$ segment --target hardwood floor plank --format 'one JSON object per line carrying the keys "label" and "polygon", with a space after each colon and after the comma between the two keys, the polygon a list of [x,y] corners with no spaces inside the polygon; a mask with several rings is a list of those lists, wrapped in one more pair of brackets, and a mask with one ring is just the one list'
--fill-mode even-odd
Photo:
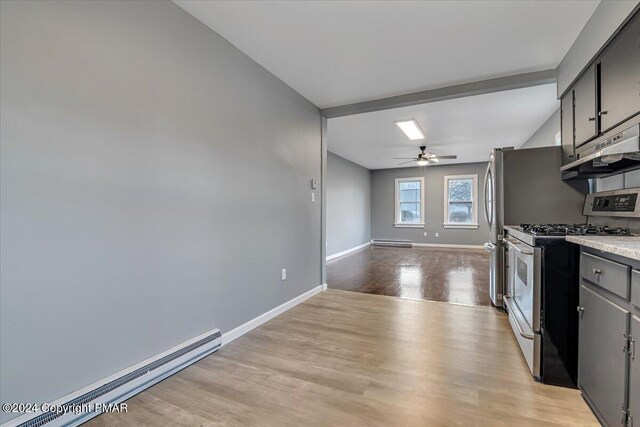
{"label": "hardwood floor plank", "polygon": [[506,315],[490,307],[457,305],[428,301],[410,300],[328,289],[234,341],[213,354],[129,400],[129,412],[124,414],[104,414],[90,421],[88,425],[107,426],[133,425],[324,426],[344,425],[355,426],[585,426],[598,424],[577,390],[549,386],[537,383],[532,379],[510,329]]}
{"label": "hardwood floor plank", "polygon": [[328,288],[414,299],[423,299],[469,305],[490,305],[489,292],[489,256],[483,249],[470,249],[426,248],[421,247],[407,248],[379,247],[370,248],[327,262],[327,282]]}

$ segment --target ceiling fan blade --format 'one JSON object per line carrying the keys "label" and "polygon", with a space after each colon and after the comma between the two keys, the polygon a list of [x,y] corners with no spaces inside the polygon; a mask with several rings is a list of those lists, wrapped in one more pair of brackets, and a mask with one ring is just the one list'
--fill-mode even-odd
{"label": "ceiling fan blade", "polygon": [[414,158],[403,158],[393,157],[393,159],[400,160],[417,160]]}
{"label": "ceiling fan blade", "polygon": [[445,155],[443,156],[437,155],[433,156],[432,157],[432,158],[443,159],[457,159],[457,155]]}
{"label": "ceiling fan blade", "polygon": [[403,162],[397,165],[403,165],[409,163],[411,163],[415,161],[413,158],[412,160],[411,160],[404,162]]}

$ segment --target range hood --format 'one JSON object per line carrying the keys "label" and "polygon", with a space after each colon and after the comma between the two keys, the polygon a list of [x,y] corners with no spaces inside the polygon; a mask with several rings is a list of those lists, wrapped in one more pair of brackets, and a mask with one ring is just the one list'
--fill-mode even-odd
{"label": "range hood", "polygon": [[640,124],[636,124],[611,136],[606,135],[588,144],[588,147],[577,154],[577,160],[562,167],[563,179],[576,179],[602,177],[629,170],[640,168]]}

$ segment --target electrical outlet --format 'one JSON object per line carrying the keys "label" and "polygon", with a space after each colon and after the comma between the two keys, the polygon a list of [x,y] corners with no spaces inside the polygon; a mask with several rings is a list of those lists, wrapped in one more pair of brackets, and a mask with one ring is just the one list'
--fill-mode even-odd
{"label": "electrical outlet", "polygon": [[436,239],[437,238],[439,237],[439,233],[436,232],[435,235]]}
{"label": "electrical outlet", "polygon": [[311,201],[314,202],[315,202],[315,192],[311,192]]}
{"label": "electrical outlet", "polygon": [[427,232],[426,231],[423,233],[424,237],[427,237]]}
{"label": "electrical outlet", "polygon": [[281,273],[281,279],[282,281],[286,280],[287,276],[287,272],[286,268],[282,268]]}

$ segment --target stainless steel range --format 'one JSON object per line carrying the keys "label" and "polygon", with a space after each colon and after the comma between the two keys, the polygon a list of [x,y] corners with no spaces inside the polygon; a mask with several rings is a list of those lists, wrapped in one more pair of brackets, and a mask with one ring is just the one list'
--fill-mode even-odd
{"label": "stainless steel range", "polygon": [[582,211],[585,195],[588,190],[586,181],[563,182],[560,172],[560,147],[545,147],[530,149],[496,149],[492,151],[484,182],[484,213],[490,230],[489,240],[484,246],[490,253],[490,287],[489,292],[492,305],[502,308],[505,282],[504,271],[506,249],[504,224],[516,224],[535,221],[556,222],[581,222],[585,221]]}
{"label": "stainless steel range", "polygon": [[[576,311],[579,301],[578,289],[579,247],[565,240],[566,235],[601,235],[634,236],[628,228],[584,223],[586,224],[522,224],[518,226],[505,226],[506,253],[504,306],[509,313],[509,321],[532,374],[536,379],[549,384],[571,387],[577,387],[578,319]],[[584,215],[593,215],[594,204],[603,203],[610,193],[588,194],[585,201]],[[611,202],[621,204],[620,196],[635,206],[639,189],[628,190]]]}
{"label": "stainless steel range", "polygon": [[518,227],[509,226],[509,234],[530,245],[535,245],[536,238],[563,238],[568,235],[616,235],[621,236],[632,235],[631,231],[627,228],[621,227],[613,227],[605,225],[585,224],[522,224]]}

